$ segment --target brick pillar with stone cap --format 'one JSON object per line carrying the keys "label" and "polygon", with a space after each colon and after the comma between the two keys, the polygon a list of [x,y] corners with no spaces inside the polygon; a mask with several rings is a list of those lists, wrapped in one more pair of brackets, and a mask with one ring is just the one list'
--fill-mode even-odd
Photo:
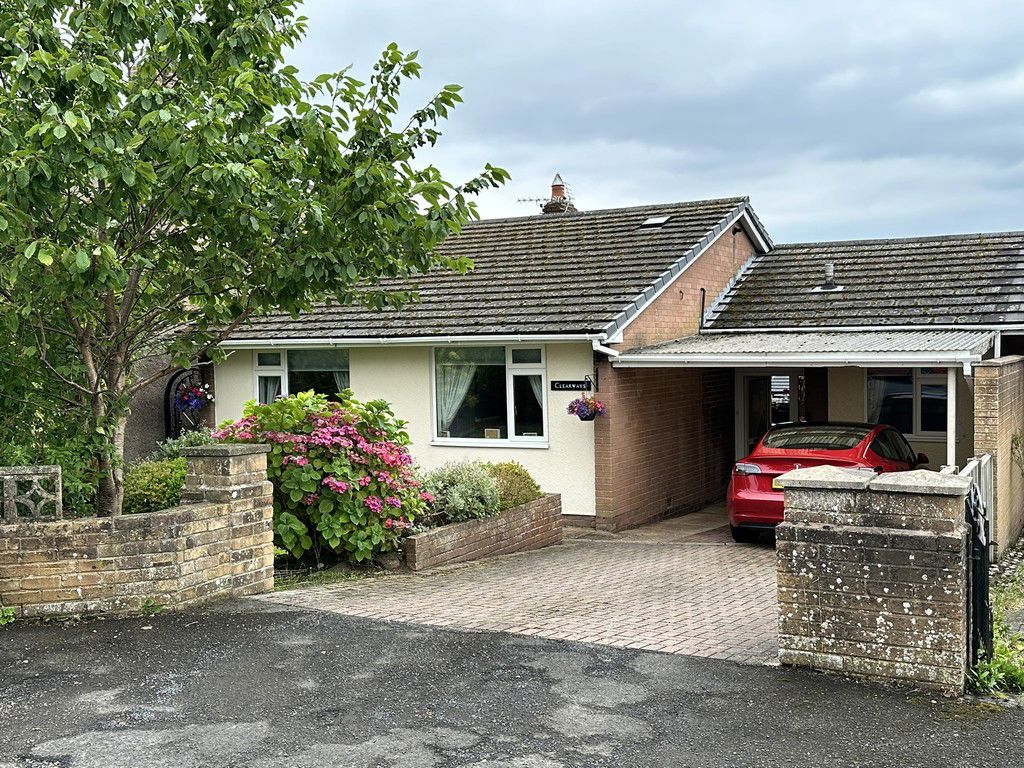
{"label": "brick pillar with stone cap", "polygon": [[951,695],[962,694],[966,680],[968,653],[967,602],[967,564],[968,530],[963,509],[970,484],[966,478],[923,470],[875,476],[861,471],[834,467],[815,467],[791,471],[782,476],[785,498],[784,522],[776,528],[779,614],[779,656],[781,663],[868,679],[902,683]]}
{"label": "brick pillar with stone cap", "polygon": [[267,480],[267,456],[271,447],[260,444],[214,444],[184,448],[181,452],[187,462],[187,472],[182,495],[182,503],[206,501],[216,503],[241,499],[272,495],[272,486]]}
{"label": "brick pillar with stone cap", "polygon": [[203,502],[218,506],[226,516],[221,518],[229,531],[225,548],[230,554],[230,566],[218,565],[231,580],[220,582],[233,584],[235,594],[253,594],[273,590],[273,485],[267,479],[267,456],[271,447],[261,444],[214,444],[181,449],[187,461],[187,472],[182,494],[182,503]]}

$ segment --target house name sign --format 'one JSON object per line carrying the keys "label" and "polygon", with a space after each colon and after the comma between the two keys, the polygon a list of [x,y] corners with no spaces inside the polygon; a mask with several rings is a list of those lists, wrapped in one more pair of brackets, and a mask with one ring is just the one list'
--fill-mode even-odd
{"label": "house name sign", "polygon": [[583,380],[555,380],[551,382],[551,391],[589,391],[592,387],[591,381],[588,378]]}

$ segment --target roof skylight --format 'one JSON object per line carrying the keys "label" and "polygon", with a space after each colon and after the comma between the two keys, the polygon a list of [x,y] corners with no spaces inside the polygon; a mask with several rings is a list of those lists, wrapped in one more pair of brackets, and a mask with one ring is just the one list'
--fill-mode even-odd
{"label": "roof skylight", "polygon": [[664,215],[660,216],[650,216],[641,223],[641,228],[657,228],[662,226],[672,217],[669,215]]}

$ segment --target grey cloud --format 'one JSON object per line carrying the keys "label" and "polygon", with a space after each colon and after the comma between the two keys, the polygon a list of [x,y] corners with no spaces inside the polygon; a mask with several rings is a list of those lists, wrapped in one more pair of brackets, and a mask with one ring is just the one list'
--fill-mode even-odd
{"label": "grey cloud", "polygon": [[748,193],[778,240],[892,235],[969,230],[1024,228],[1019,211],[1024,185],[1020,162],[1024,156],[1024,5],[1013,2],[775,2],[478,2],[306,2],[311,35],[294,54],[307,75],[353,63],[364,72],[387,42],[421,50],[425,77],[405,94],[411,106],[445,82],[462,82],[467,103],[455,113],[440,147],[428,158],[456,178],[468,176],[489,160],[511,171],[513,183],[481,200],[484,215],[521,215],[534,210],[516,198],[542,196],[555,170],[569,181],[580,206],[589,208]]}

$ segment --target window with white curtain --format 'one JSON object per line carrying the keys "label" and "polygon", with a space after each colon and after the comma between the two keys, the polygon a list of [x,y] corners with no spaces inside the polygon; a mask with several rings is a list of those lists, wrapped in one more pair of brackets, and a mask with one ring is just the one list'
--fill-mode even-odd
{"label": "window with white curtain", "polygon": [[285,370],[284,365],[284,353],[280,351],[256,352],[255,397],[259,403],[267,404],[284,395]]}
{"label": "window with white curtain", "polygon": [[503,347],[499,346],[459,347],[435,348],[434,355],[435,437],[438,441],[453,440],[508,441],[543,442],[546,438],[546,409],[544,355],[543,347]]}
{"label": "window with white curtain", "polygon": [[255,368],[255,396],[260,403],[269,403],[280,397],[311,390],[336,400],[339,394],[350,386],[349,358],[348,349],[315,349],[260,351],[256,353]]}

